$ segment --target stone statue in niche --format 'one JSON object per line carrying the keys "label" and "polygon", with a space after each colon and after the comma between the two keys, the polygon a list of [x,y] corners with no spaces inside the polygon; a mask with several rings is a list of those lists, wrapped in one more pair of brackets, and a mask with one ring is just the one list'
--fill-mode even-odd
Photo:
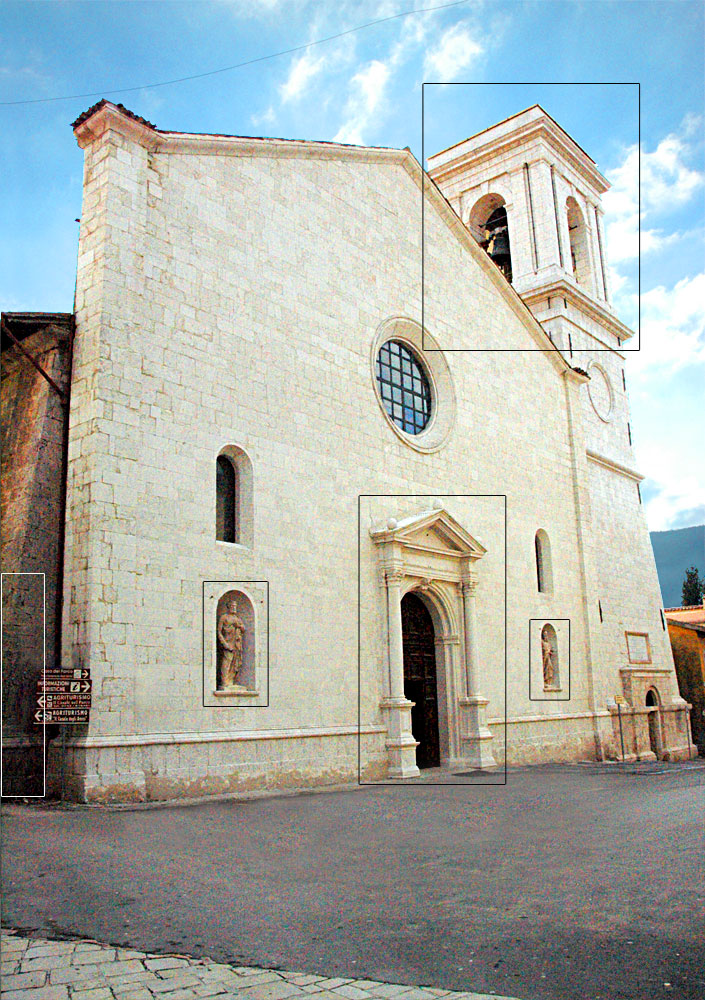
{"label": "stone statue in niche", "polygon": [[542,658],[544,687],[550,687],[554,685],[555,676],[555,672],[553,660],[553,652],[552,645],[547,635],[542,633],[541,640]]}
{"label": "stone statue in niche", "polygon": [[237,601],[234,596],[227,600],[225,608],[220,614],[217,624],[217,634],[219,654],[219,676],[221,689],[235,688],[238,675],[242,668],[243,648],[243,639],[245,632],[245,626],[237,613]]}

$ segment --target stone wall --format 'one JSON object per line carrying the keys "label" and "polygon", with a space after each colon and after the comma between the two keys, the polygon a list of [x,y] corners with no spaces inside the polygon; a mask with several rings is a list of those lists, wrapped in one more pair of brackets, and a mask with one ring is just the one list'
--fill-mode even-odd
{"label": "stone wall", "polygon": [[[597,549],[590,533],[610,527],[592,515],[582,399],[587,383],[557,354],[515,293],[435,192],[428,193],[425,220],[425,286],[421,290],[421,177],[409,153],[223,137],[162,135],[115,112],[100,111],[76,130],[86,155],[77,288],[77,329],[69,453],[65,646],[75,667],[90,667],[95,691],[90,727],[71,747],[75,795],[98,798],[191,794],[251,782],[355,779],[358,712],[358,597],[364,614],[361,655],[362,770],[376,772],[383,762],[385,673],[384,608],[377,556],[368,533],[371,520],[415,514],[438,495],[469,533],[477,532],[488,546],[476,600],[484,686],[500,759],[505,754],[498,717],[512,717],[510,760],[563,759],[599,755],[606,695],[620,675],[613,657],[605,658],[597,634]],[[203,704],[203,581],[239,588],[238,581],[267,582],[269,590],[268,704]],[[393,430],[376,397],[374,363],[380,333],[395,318],[418,329],[422,313],[433,344],[444,350],[448,372],[439,372],[434,389],[451,417],[432,447],[416,447]],[[569,702],[533,702],[529,696],[530,619],[571,622],[571,684]],[[242,451],[250,462],[253,519],[244,544],[218,541],[215,534],[215,459],[227,449]],[[551,540],[554,585],[550,595],[537,592],[534,537],[541,527]],[[358,526],[358,497],[373,496]],[[307,752],[307,740],[321,738],[320,755]]]}

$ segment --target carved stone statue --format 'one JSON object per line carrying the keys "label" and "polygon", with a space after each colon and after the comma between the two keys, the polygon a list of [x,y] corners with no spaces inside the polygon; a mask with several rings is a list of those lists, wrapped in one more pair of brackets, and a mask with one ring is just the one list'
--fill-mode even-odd
{"label": "carved stone statue", "polygon": [[542,660],[544,687],[551,687],[554,683],[555,675],[553,659],[553,651],[551,643],[545,635],[541,635]]}
{"label": "carved stone statue", "polygon": [[243,643],[243,638],[245,631],[245,625],[237,614],[237,600],[233,596],[227,600],[225,608],[220,614],[217,625],[217,633],[219,652],[219,675],[221,688],[226,689],[234,687],[239,673],[242,667]]}

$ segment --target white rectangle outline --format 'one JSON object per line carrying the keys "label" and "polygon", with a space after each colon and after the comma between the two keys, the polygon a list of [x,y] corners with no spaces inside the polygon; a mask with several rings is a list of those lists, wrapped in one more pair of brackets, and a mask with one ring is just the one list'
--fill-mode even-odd
{"label": "white rectangle outline", "polygon": [[[5,576],[35,575],[42,576],[43,580],[43,676],[44,690],[46,690],[46,574],[42,572],[1,572],[0,577],[0,755],[2,750],[2,739],[3,735],[2,722],[2,659],[3,646],[2,635],[2,608],[3,586]],[[2,789],[2,778],[1,755],[0,758],[0,797],[9,798],[46,798],[46,721],[44,717],[42,725],[43,741],[43,791],[41,795],[6,795]]]}

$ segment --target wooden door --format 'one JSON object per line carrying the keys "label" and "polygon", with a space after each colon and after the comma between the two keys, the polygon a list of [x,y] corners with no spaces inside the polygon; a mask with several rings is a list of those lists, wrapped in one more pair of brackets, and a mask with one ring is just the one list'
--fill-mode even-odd
{"label": "wooden door", "polygon": [[419,768],[439,766],[440,762],[434,628],[430,613],[421,599],[415,593],[409,593],[401,601],[404,667],[404,691],[406,698],[415,703],[412,713],[412,732],[419,745],[417,749],[417,764]]}

